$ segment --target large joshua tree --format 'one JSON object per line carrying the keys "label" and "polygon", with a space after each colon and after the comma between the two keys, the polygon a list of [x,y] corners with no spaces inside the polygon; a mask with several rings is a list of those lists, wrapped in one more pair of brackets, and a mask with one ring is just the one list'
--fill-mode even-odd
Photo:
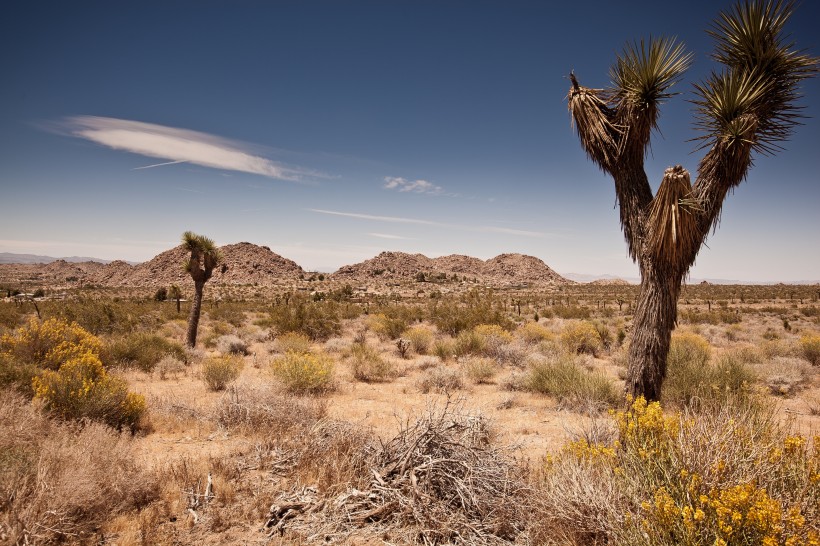
{"label": "large joshua tree", "polygon": [[211,278],[214,268],[221,262],[221,254],[211,239],[202,235],[198,235],[190,231],[186,231],[182,236],[183,247],[190,252],[190,257],[185,264],[185,268],[194,281],[195,291],[189,317],[186,342],[189,347],[194,347],[196,343],[197,333],[200,316],[204,285]]}
{"label": "large joshua tree", "polygon": [[666,169],[657,193],[653,195],[643,164],[653,131],[657,126],[660,105],[671,96],[670,87],[679,82],[692,59],[674,39],[655,39],[627,45],[610,70],[611,89],[593,89],[581,86],[573,73],[567,102],[580,142],[590,159],[613,178],[622,228],[630,256],[640,267],[641,285],[634,317],[626,390],[628,394],[658,400],[664,380],[671,333],[675,325],[681,284],[710,232],[716,229],[726,194],[744,180],[756,154],[774,154],[790,135],[801,116],[797,105],[799,82],[817,73],[817,59],[797,50],[784,34],[784,26],[794,10],[794,1],[741,1],[719,15],[709,33],[715,40],[714,60],[723,65],[694,87],[695,125],[700,132],[698,150],[705,150],[692,185],[689,172],[679,165]]}

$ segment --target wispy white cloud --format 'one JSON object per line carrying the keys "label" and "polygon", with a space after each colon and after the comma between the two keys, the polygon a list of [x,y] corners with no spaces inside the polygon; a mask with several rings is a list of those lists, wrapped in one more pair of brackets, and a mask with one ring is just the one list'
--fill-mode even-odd
{"label": "wispy white cloud", "polygon": [[401,177],[384,177],[385,184],[383,188],[396,190],[400,192],[419,193],[435,195],[444,195],[444,189],[428,181],[420,179],[411,181]]}
{"label": "wispy white cloud", "polygon": [[154,124],[106,117],[88,116],[77,116],[64,119],[57,127],[73,136],[85,139],[110,148],[169,161],[137,168],[144,169],[185,162],[210,168],[249,173],[282,180],[298,181],[306,177],[316,177],[321,175],[307,169],[286,166],[250,152],[248,145],[206,133]]}
{"label": "wispy white cloud", "polygon": [[420,219],[400,217],[384,216],[310,208],[305,210],[315,213],[384,222],[423,225],[465,231],[485,233],[496,233],[526,237],[543,238],[548,235],[540,232],[491,226],[473,226],[452,224]]}
{"label": "wispy white cloud", "polygon": [[389,234],[377,233],[371,233],[373,232],[367,234],[373,237],[392,240],[413,240],[412,238],[401,236]]}

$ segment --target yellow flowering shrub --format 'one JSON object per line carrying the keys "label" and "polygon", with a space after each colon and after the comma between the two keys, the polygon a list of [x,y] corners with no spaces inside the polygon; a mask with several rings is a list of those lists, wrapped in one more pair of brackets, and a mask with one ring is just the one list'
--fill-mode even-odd
{"label": "yellow flowering shrub", "polygon": [[536,322],[527,322],[518,328],[516,332],[523,340],[529,343],[537,343],[544,341],[552,340],[554,338],[554,334],[545,326]]}
{"label": "yellow flowering shrub", "polygon": [[[552,520],[552,530],[570,529],[581,513],[586,527],[581,535],[570,535],[569,543],[583,544],[591,532],[602,543],[619,544],[684,545],[768,545],[775,546],[820,545],[820,436],[811,440],[801,435],[788,434],[770,412],[749,406],[727,407],[704,406],[709,410],[665,414],[659,403],[637,398],[626,410],[611,412],[617,433],[612,441],[600,445],[582,440],[567,443],[558,456],[583,463],[579,466],[552,463],[546,466],[544,482],[552,488],[543,493],[546,499],[562,499],[560,504],[547,504],[545,511]],[[606,501],[580,512],[561,493],[566,490],[575,491],[575,495],[594,490],[593,498],[609,495]]]}
{"label": "yellow flowering shrub", "polygon": [[210,390],[215,391],[220,391],[225,389],[227,385],[238,378],[241,372],[243,363],[241,358],[231,354],[228,354],[220,356],[205,358],[202,364],[202,378]]}
{"label": "yellow flowering shrub", "polygon": [[816,334],[804,334],[800,340],[800,344],[803,355],[812,365],[819,366],[820,364],[820,335]]}
{"label": "yellow flowering shrub", "polygon": [[281,381],[289,391],[296,393],[315,393],[330,390],[333,384],[334,363],[331,357],[323,353],[304,353],[289,351],[272,361],[272,371],[275,377]]}
{"label": "yellow flowering shrub", "polygon": [[18,329],[13,333],[3,335],[0,339],[0,351],[21,363],[34,364],[39,367],[54,370],[59,369],[62,364],[74,358],[83,356],[88,353],[99,357],[102,349],[102,343],[98,338],[75,323],[70,323],[63,320],[54,318],[43,321],[33,318],[28,324]]}
{"label": "yellow flowering shrub", "polygon": [[562,343],[569,352],[576,353],[584,353],[596,355],[600,352],[603,347],[602,341],[599,333],[594,324],[588,321],[573,321],[566,325],[560,335]]}
{"label": "yellow flowering shrub", "polygon": [[119,429],[126,427],[135,430],[146,408],[144,396],[129,392],[126,380],[108,374],[97,355],[88,351],[70,358],[64,362],[57,371],[47,369],[33,379],[33,386],[35,399],[41,400],[45,408],[53,414],[64,419],[74,419],[87,418],[105,423]]}

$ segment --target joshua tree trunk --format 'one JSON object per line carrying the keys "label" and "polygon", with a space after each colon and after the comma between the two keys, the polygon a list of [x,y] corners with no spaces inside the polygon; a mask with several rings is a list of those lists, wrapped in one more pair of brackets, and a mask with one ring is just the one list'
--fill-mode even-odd
{"label": "joshua tree trunk", "polygon": [[671,334],[676,322],[677,304],[682,279],[680,275],[670,275],[657,271],[655,264],[648,260],[641,267],[641,286],[633,321],[633,335],[629,349],[628,369],[626,391],[634,397],[641,395],[648,399],[655,400],[660,398],[662,385],[666,375],[666,360],[670,344]]}
{"label": "joshua tree trunk", "polygon": [[752,163],[752,152],[770,154],[780,149],[779,143],[787,139],[800,116],[795,102],[799,95],[799,82],[817,73],[818,60],[793,49],[793,44],[784,41],[783,29],[794,7],[793,2],[743,1],[720,15],[710,33],[717,40],[713,58],[724,65],[724,70],[713,72],[703,83],[695,85],[696,127],[702,132],[700,149],[708,150],[699,163],[696,183],[691,185],[689,172],[680,165],[667,169],[654,196],[642,163],[657,124],[660,104],[673,94],[667,91],[680,79],[692,60],[674,40],[662,39],[628,45],[611,70],[613,88],[605,90],[582,87],[572,73],[568,107],[582,145],[590,159],[614,179],[622,228],[631,258],[639,265],[642,281],[634,318],[626,393],[656,401],[661,395],[672,331],[675,327],[680,286],[710,232],[716,228],[726,195],[744,180]]}
{"label": "joshua tree trunk", "polygon": [[180,296],[176,297],[176,305],[177,313],[178,315],[181,311]]}
{"label": "joshua tree trunk", "polygon": [[222,258],[219,251],[212,240],[204,236],[195,234],[189,231],[183,234],[182,238],[184,247],[191,253],[189,259],[185,265],[185,269],[192,277],[195,287],[195,292],[190,313],[186,340],[188,347],[195,347],[204,287],[205,283],[211,278],[214,267],[219,264]]}
{"label": "joshua tree trunk", "polygon": [[[200,317],[202,299],[205,281],[195,281],[195,292],[189,316],[186,343],[189,347],[195,347],[198,329],[198,324]],[[179,300],[177,300],[178,306],[179,304]]]}

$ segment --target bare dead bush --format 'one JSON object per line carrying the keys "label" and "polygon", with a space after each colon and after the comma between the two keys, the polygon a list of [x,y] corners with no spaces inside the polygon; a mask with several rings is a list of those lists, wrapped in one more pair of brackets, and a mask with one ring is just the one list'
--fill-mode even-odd
{"label": "bare dead bush", "polygon": [[17,394],[6,391],[0,393],[0,492],[3,500],[0,506],[0,535],[6,544],[31,544],[64,541],[78,542],[88,538],[104,522],[115,515],[144,506],[156,497],[158,490],[156,480],[135,462],[132,441],[129,435],[120,435],[104,425],[89,422],[81,426],[53,421]]}
{"label": "bare dead bush", "polygon": [[398,435],[368,455],[357,482],[366,482],[364,486],[350,487],[330,498],[311,487],[299,486],[280,496],[271,508],[266,526],[271,534],[291,532],[303,536],[345,536],[366,528],[366,532],[377,533],[386,540],[412,544],[504,544],[521,534],[526,520],[522,501],[528,491],[519,468],[507,450],[494,446],[488,422],[482,416],[464,412],[459,405],[449,403],[442,408],[431,408],[416,421],[405,423]]}

